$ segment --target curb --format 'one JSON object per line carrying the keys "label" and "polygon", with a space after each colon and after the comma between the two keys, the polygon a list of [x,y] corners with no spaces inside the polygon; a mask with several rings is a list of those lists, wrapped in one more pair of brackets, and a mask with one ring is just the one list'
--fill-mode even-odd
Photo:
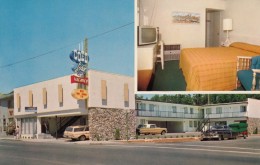
{"label": "curb", "polygon": [[151,139],[140,139],[130,140],[127,141],[125,140],[121,142],[128,143],[172,143],[187,142],[200,141],[200,138],[196,137],[190,137],[188,138],[167,138]]}

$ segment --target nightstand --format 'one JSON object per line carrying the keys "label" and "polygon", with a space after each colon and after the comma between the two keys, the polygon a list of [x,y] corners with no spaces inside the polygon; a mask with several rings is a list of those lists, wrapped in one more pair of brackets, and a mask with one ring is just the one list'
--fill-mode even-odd
{"label": "nightstand", "polygon": [[179,44],[172,44],[170,45],[164,45],[164,61],[177,60],[179,60],[180,56],[181,49],[181,45]]}

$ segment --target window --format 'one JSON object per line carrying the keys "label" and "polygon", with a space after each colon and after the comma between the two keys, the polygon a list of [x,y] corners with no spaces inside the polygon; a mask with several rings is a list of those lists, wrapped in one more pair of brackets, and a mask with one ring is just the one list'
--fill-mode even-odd
{"label": "window", "polygon": [[193,122],[191,121],[189,121],[189,127],[193,127]]}
{"label": "window", "polygon": [[43,103],[44,107],[47,107],[47,92],[46,88],[43,88],[42,93],[43,99]]}
{"label": "window", "polygon": [[211,114],[212,112],[211,113],[211,108],[206,108],[206,114]]}
{"label": "window", "polygon": [[59,84],[58,87],[58,100],[60,105],[64,104],[63,103],[63,89],[61,84]]}
{"label": "window", "polygon": [[240,112],[246,112],[247,111],[247,107],[245,106],[240,106]]}
{"label": "window", "polygon": [[74,132],[80,132],[84,131],[85,127],[81,127],[77,128],[74,128]]}
{"label": "window", "polygon": [[29,92],[29,107],[33,107],[33,94],[31,90]]}
{"label": "window", "polygon": [[188,108],[186,107],[184,107],[184,114],[188,114]]}
{"label": "window", "polygon": [[193,108],[190,108],[190,114],[193,114]]}
{"label": "window", "polygon": [[194,121],[194,127],[196,128],[198,126],[198,122],[196,121]]}
{"label": "window", "polygon": [[107,85],[105,80],[101,80],[101,93],[102,101],[102,105],[107,105]]}
{"label": "window", "polygon": [[222,107],[217,107],[216,110],[216,114],[222,114]]}
{"label": "window", "polygon": [[19,94],[16,95],[17,101],[16,99],[17,103],[17,107],[19,113],[21,109],[21,99]]}
{"label": "window", "polygon": [[129,107],[129,90],[128,85],[126,82],[124,85],[124,103],[125,107]]}
{"label": "window", "polygon": [[153,112],[154,110],[155,105],[151,104],[149,104],[149,111]]}
{"label": "window", "polygon": [[146,104],[145,103],[141,103],[141,110],[144,110],[145,112],[146,108]]}
{"label": "window", "polygon": [[172,106],[172,111],[173,113],[177,113],[177,107],[176,106]]}

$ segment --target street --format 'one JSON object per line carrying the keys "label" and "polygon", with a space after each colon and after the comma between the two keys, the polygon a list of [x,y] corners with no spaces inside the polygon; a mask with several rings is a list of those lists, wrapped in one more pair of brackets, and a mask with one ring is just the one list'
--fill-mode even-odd
{"label": "street", "polygon": [[35,164],[40,165],[47,164],[52,165],[56,164],[67,165],[75,164],[104,165],[128,165],[138,164],[143,165],[147,164],[174,165],[172,164],[180,165],[184,164],[201,165],[209,165],[207,164],[216,165],[228,165],[232,164],[236,165],[253,164],[260,164],[260,136],[253,136],[246,139],[229,140],[219,141],[203,141],[180,143],[132,143],[128,144],[120,143],[111,143],[91,145],[86,142],[70,142],[56,143],[32,142],[9,140],[0,140],[0,164],[9,164],[30,165]]}

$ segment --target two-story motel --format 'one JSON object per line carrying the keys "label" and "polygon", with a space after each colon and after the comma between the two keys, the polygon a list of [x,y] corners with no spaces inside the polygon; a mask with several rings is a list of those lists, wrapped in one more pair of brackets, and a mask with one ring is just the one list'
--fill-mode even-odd
{"label": "two-story motel", "polygon": [[204,121],[210,122],[210,125],[226,125],[237,122],[247,122],[249,126],[248,131],[252,134],[256,128],[260,128],[260,100],[248,99],[248,102],[237,102],[221,104],[212,104],[200,106],[188,105],[177,104],[151,101],[147,100],[136,100],[136,104],[138,123],[139,124],[151,123],[156,124],[161,127],[167,127],[168,131],[173,133],[182,132],[193,132],[198,131]]}
{"label": "two-story motel", "polygon": [[94,70],[88,70],[88,84],[87,88],[88,99],[82,100],[78,100],[72,97],[71,93],[78,88],[78,83],[71,83],[71,76],[66,76],[25,86],[14,89],[14,116],[17,124],[21,129],[21,136],[25,138],[46,138],[47,135],[51,135],[55,137],[61,136],[66,127],[70,125],[88,125],[89,127],[91,140],[97,140],[97,138],[105,140],[114,139],[114,133],[116,129],[120,129],[120,134],[123,139],[129,136],[134,136],[136,124],[134,88],[134,78],[132,77],[115,74],[107,73]]}

